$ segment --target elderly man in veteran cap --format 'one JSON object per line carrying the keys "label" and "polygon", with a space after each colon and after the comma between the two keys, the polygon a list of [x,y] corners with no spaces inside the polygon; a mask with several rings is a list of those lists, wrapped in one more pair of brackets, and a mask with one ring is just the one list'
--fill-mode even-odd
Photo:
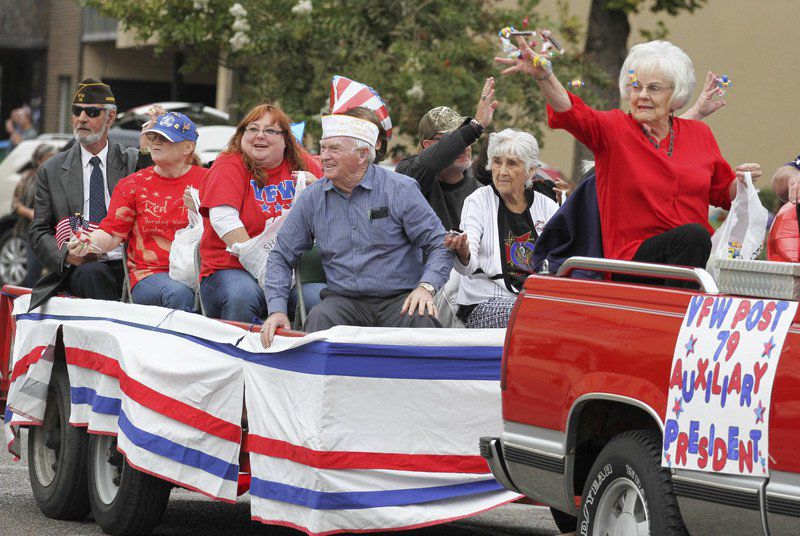
{"label": "elderly man in veteran cap", "polygon": [[302,254],[310,249],[316,239],[327,278],[327,288],[321,292],[322,302],[311,310],[305,326],[306,331],[319,331],[338,325],[393,327],[439,327],[432,297],[446,280],[453,265],[453,257],[443,245],[445,233],[443,226],[420,192],[418,184],[410,178],[373,165],[378,128],[370,121],[343,115],[329,115],[322,118],[321,158],[324,176],[306,189],[297,199],[277,237],[277,243],[269,254],[266,285],[269,315],[262,329],[261,340],[268,348],[278,327],[290,328],[286,306],[292,279],[292,269]]}
{"label": "elderly man in veteran cap", "polygon": [[65,244],[69,236],[69,225],[75,226],[78,220],[97,224],[105,217],[111,194],[118,181],[136,170],[139,152],[134,148],[126,148],[108,142],[108,131],[116,118],[116,102],[109,86],[96,79],[87,78],[78,85],[72,104],[72,126],[76,143],[69,149],[54,156],[39,168],[37,175],[37,190],[35,198],[34,217],[29,227],[30,240],[37,256],[53,272],[38,282],[34,290],[34,300],[38,289],[46,288],[47,296],[61,290],[67,290],[74,296],[110,300],[120,300],[123,277],[120,248],[105,255],[72,256]]}

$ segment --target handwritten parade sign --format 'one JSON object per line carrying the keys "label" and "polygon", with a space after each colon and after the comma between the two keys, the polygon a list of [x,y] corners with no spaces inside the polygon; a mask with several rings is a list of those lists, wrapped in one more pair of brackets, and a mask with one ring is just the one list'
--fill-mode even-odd
{"label": "handwritten parade sign", "polygon": [[665,421],[662,466],[741,475],[769,475],[769,414],[773,381],[786,335],[797,308],[797,302],[721,297],[697,296],[690,301],[677,341],[669,381],[669,393]]}

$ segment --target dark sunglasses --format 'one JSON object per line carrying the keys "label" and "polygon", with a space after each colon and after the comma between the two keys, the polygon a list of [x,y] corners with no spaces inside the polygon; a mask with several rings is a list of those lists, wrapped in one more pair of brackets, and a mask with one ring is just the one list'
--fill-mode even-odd
{"label": "dark sunglasses", "polygon": [[72,109],[72,114],[76,117],[80,117],[81,113],[84,111],[89,118],[95,118],[99,116],[102,111],[104,111],[104,108],[98,107],[81,107],[73,104]]}

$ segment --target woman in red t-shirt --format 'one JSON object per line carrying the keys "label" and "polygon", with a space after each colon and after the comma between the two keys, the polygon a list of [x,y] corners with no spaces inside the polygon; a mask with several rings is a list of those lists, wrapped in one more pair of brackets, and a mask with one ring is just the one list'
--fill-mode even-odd
{"label": "woman in red t-shirt", "polygon": [[155,165],[139,171],[119,181],[112,194],[107,215],[95,230],[81,238],[74,238],[67,244],[72,255],[84,256],[90,253],[105,253],[111,251],[127,240],[127,259],[132,299],[136,304],[153,305],[188,311],[194,311],[194,291],[187,286],[169,278],[169,252],[176,231],[188,225],[187,188],[200,188],[209,171],[199,165],[200,161],[195,152],[195,145],[198,135],[194,123],[182,113],[170,112],[157,117],[143,132],[149,144],[151,155]]}
{"label": "woman in red t-shirt", "polygon": [[[292,134],[289,119],[282,110],[270,104],[261,104],[250,110],[238,126],[226,149],[215,161],[200,194],[202,206],[200,212],[204,219],[204,232],[200,243],[201,267],[201,296],[206,313],[211,317],[248,322],[267,315],[265,295],[256,279],[257,273],[252,274],[226,249],[249,240],[263,232],[266,221],[290,209],[294,201],[297,172],[305,171],[317,178],[322,176],[322,171],[317,161],[303,150]],[[315,291],[316,297],[308,295],[312,304],[319,301],[319,285],[304,285],[304,297]]]}
{"label": "woman in red t-shirt", "polygon": [[[673,113],[688,102],[695,85],[694,69],[691,60],[681,49],[665,41],[655,41],[634,46],[621,69],[619,80],[621,98],[631,106],[628,115],[619,110],[598,111],[589,107],[578,97],[567,92],[553,74],[548,61],[531,50],[521,39],[518,59],[495,58],[500,63],[510,65],[502,74],[522,72],[532,75],[547,101],[549,125],[553,128],[564,128],[593,151],[596,163],[597,189],[604,254],[609,258],[701,267],[705,266],[711,249],[708,215],[709,203],[728,209],[736,193],[736,178],[743,180],[744,172],[751,171],[755,181],[761,174],[759,164],[742,164],[734,171],[722,156],[716,141],[708,126],[690,118],[673,118]],[[718,92],[714,75],[710,73],[704,93],[709,97]],[[690,116],[700,118],[722,105],[706,102],[706,109]]]}

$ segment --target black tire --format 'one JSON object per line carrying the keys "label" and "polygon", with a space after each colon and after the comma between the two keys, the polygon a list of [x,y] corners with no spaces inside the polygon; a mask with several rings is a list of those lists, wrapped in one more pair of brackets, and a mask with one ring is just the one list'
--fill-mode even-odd
{"label": "black tire", "polygon": [[172,487],[170,483],[132,468],[116,448],[116,438],[92,434],[89,441],[88,464],[89,497],[93,516],[105,533],[117,536],[128,535],[145,535],[151,533],[160,522],[168,503],[170,492]]}
{"label": "black tire", "polygon": [[558,529],[563,533],[572,533],[576,531],[577,527],[577,518],[569,514],[553,508],[551,506],[550,510],[552,517]]}
{"label": "black tire", "polygon": [[[614,523],[640,527],[639,534],[648,534],[652,536],[689,536],[682,520],[674,492],[669,470],[661,467],[661,438],[657,432],[643,430],[620,433],[606,444],[593,465],[583,490],[582,503],[579,513],[577,534],[584,536],[604,535],[613,531]],[[646,526],[649,532],[641,531]]]}
{"label": "black tire", "polygon": [[49,518],[67,520],[83,520],[90,510],[87,483],[86,457],[88,438],[85,429],[69,425],[70,405],[70,389],[66,366],[63,361],[56,361],[53,367],[47,397],[47,402],[43,425],[30,427],[27,448],[29,476],[34,497],[42,513]]}
{"label": "black tire", "polygon": [[29,246],[26,240],[18,236],[14,227],[12,227],[0,233],[0,284],[8,284],[18,286],[23,282],[27,274],[27,249]]}

